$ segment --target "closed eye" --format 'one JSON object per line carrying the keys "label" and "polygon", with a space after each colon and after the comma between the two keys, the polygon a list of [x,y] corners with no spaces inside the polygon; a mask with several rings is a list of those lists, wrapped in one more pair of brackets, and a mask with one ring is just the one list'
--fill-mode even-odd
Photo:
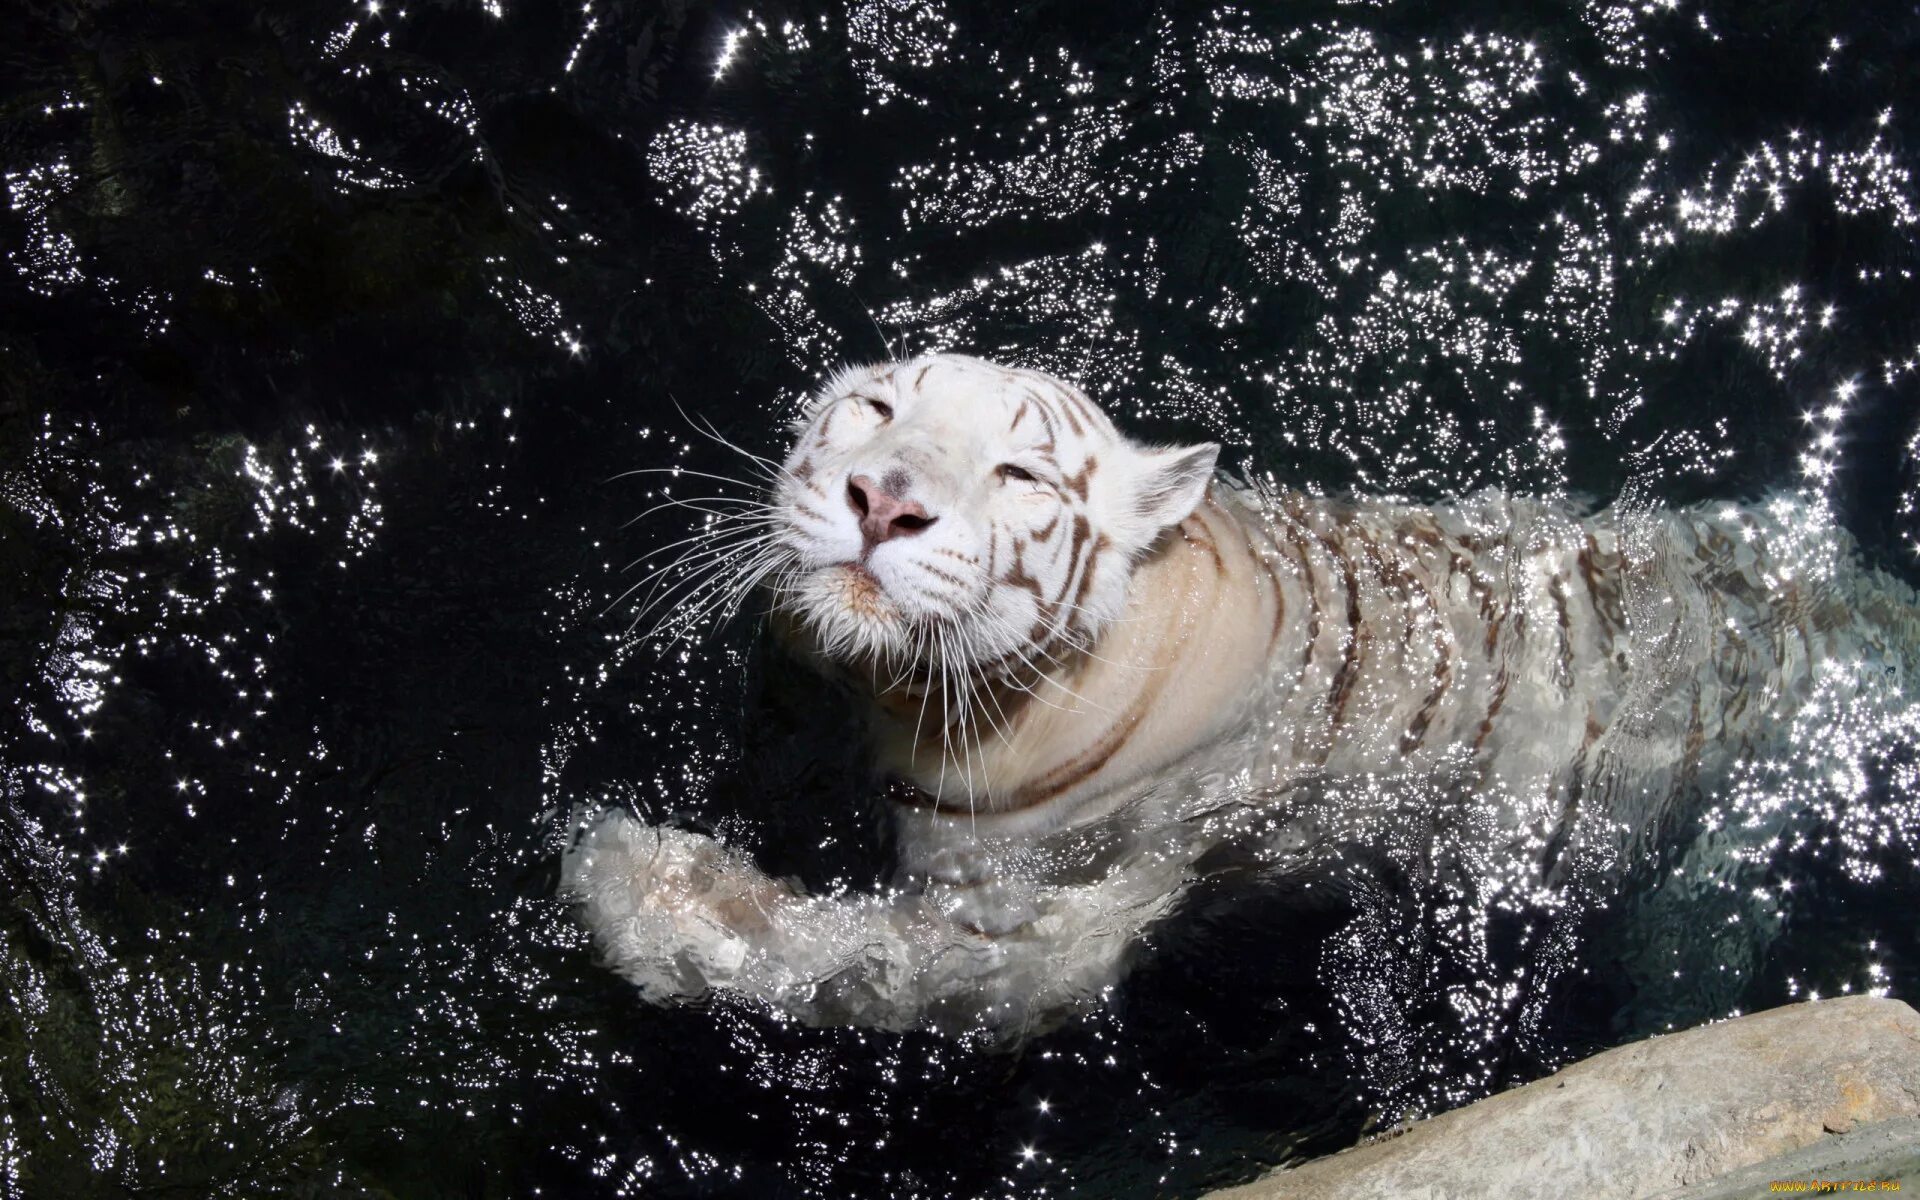
{"label": "closed eye", "polygon": [[884,420],[892,420],[894,411],[890,404],[880,400],[862,397],[870,408]]}
{"label": "closed eye", "polygon": [[1038,482],[1037,477],[1030,472],[1017,465],[1009,463],[1004,463],[999,466],[998,470],[1003,480],[1014,480],[1026,482]]}

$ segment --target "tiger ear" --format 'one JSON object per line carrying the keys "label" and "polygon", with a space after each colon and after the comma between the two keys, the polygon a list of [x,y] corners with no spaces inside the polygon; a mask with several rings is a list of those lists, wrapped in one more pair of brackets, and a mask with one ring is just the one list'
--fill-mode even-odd
{"label": "tiger ear", "polygon": [[1143,448],[1137,453],[1138,466],[1133,485],[1132,508],[1149,541],[1161,531],[1182,521],[1199,506],[1213,477],[1220,451],[1218,443],[1204,443],[1192,446],[1164,448]]}

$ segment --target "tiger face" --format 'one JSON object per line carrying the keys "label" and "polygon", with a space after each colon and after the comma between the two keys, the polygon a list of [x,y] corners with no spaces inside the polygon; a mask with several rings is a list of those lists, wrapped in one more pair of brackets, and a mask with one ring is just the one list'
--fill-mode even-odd
{"label": "tiger face", "polygon": [[1036,664],[1063,646],[1089,646],[1122,609],[1133,566],[1164,530],[1186,518],[1200,502],[1216,465],[1217,445],[1157,449],[1132,442],[1078,389],[1053,377],[954,354],[841,371],[808,405],[773,493],[773,535],[791,559],[778,605],[831,660],[912,666],[933,663],[978,673]]}

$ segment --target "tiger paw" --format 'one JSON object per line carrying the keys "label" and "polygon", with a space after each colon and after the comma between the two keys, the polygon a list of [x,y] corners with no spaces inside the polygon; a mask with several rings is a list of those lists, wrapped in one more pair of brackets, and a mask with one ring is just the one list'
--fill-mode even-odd
{"label": "tiger paw", "polygon": [[757,869],[745,857],[702,834],[664,826],[651,826],[617,810],[602,817],[584,831],[564,859],[562,894],[583,904],[585,919],[604,955],[645,991],[681,997],[694,996],[736,977],[770,927],[772,908],[792,893]]}

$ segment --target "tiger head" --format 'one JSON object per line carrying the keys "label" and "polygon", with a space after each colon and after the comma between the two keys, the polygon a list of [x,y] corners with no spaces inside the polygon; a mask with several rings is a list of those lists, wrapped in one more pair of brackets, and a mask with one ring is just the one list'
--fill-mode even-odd
{"label": "tiger head", "polygon": [[1166,529],[1184,520],[1201,501],[1216,466],[1218,445],[1154,448],[1128,440],[1080,390],[1051,376],[956,355],[934,355],[838,373],[808,404],[772,496],[773,535],[789,558],[777,607],[827,658],[845,664],[942,665],[977,674],[1035,665],[1064,647],[1089,647],[1122,611],[1134,564]]}

